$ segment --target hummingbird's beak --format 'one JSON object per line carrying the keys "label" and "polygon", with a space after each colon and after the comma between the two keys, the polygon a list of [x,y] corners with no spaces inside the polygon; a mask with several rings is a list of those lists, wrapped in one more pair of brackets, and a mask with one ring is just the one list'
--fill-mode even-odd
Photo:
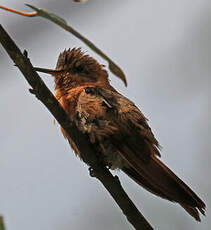
{"label": "hummingbird's beak", "polygon": [[34,70],[40,72],[46,73],[49,74],[53,74],[51,75],[56,74],[58,73],[58,74],[62,72],[61,70],[46,69],[44,68],[34,67]]}

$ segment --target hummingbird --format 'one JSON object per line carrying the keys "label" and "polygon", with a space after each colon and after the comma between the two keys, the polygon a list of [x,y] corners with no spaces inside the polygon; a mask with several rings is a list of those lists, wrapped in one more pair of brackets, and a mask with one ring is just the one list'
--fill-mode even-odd
{"label": "hummingbird", "polygon": [[[55,96],[56,98],[80,131],[86,134],[95,151],[101,156],[104,164],[112,170],[120,169],[134,181],[141,186],[152,193],[160,197],[179,204],[183,208],[197,221],[201,221],[199,212],[205,216],[205,203],[178,177],[160,160],[160,146],[151,129],[148,124],[148,120],[133,102],[119,93],[109,82],[108,74],[103,65],[99,64],[94,58],[82,52],[81,48],[65,49],[59,56],[55,70],[35,67],[36,71],[42,72],[50,74],[54,77],[55,85]],[[61,126],[61,131],[78,157],[80,158],[81,154],[75,143],[68,135]]]}

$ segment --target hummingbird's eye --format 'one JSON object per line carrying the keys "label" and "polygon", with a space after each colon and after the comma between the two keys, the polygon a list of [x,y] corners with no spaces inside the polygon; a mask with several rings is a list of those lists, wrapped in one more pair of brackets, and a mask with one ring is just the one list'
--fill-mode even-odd
{"label": "hummingbird's eye", "polygon": [[84,70],[84,67],[82,65],[78,65],[80,66],[75,67],[75,71],[80,73],[81,72],[85,71]]}

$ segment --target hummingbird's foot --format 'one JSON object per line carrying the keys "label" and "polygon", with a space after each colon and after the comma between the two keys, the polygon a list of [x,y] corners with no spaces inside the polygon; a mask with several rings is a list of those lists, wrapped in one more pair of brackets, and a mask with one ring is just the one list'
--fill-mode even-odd
{"label": "hummingbird's foot", "polygon": [[117,183],[121,185],[120,181],[117,175],[115,175],[114,178]]}

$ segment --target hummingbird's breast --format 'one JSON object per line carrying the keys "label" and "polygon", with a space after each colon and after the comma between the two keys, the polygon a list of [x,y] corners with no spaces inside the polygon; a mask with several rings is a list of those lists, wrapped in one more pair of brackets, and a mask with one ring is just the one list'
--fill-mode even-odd
{"label": "hummingbird's breast", "polygon": [[[86,131],[90,138],[90,141],[93,145],[96,150],[101,156],[106,165],[108,165],[112,169],[120,169],[128,164],[125,161],[118,152],[115,146],[111,143],[110,138],[106,137],[108,133],[112,130],[113,125],[109,122],[103,119],[104,115],[106,112],[106,108],[102,106],[103,102],[101,98],[93,98],[86,94],[85,89],[89,86],[85,85],[87,86],[82,86],[71,89],[66,92],[62,91],[61,89],[57,89],[55,96],[66,112],[70,115],[70,119],[77,124],[78,127],[83,126],[83,130],[87,130]],[[70,145],[75,152],[77,156],[81,155],[79,150],[71,138],[67,134],[65,130],[61,126],[61,130],[64,136],[64,137],[68,139]],[[105,137],[100,139],[101,134]],[[94,118],[99,116],[99,120]]]}

